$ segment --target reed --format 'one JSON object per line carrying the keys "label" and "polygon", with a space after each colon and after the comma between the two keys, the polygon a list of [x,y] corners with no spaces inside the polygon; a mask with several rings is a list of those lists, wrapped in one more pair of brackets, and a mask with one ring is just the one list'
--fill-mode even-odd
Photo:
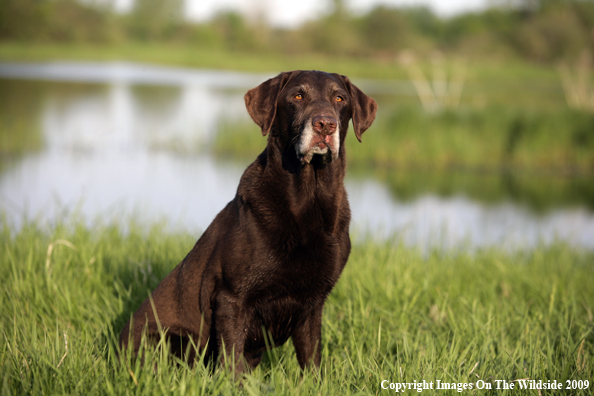
{"label": "reed", "polygon": [[572,67],[568,65],[565,61],[559,65],[559,71],[563,88],[568,106],[573,109],[581,110],[590,112],[594,112],[594,83],[592,77],[592,57],[591,53],[587,51],[583,51],[577,63]]}
{"label": "reed", "polygon": [[415,56],[412,52],[406,52],[399,57],[399,62],[404,65],[408,72],[410,81],[413,85],[418,96],[425,111],[431,112],[435,112],[446,109],[459,109],[462,93],[466,78],[466,62],[462,59],[447,61],[441,52],[436,52],[431,56],[430,63],[432,67],[432,78],[430,78],[424,73],[423,69]]}

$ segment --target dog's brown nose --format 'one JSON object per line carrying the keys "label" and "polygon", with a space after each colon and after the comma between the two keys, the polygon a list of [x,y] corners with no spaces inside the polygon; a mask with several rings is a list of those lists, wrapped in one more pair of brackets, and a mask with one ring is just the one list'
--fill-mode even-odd
{"label": "dog's brown nose", "polygon": [[324,135],[330,135],[336,131],[337,122],[335,118],[328,116],[316,116],[312,121],[313,128],[316,133]]}

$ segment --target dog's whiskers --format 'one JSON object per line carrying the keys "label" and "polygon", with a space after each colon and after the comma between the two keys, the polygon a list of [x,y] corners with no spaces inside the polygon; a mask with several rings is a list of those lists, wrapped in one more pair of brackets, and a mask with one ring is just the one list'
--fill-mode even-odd
{"label": "dog's whiskers", "polygon": [[296,142],[301,136],[301,134],[297,134],[291,139],[290,144],[290,145],[294,145]]}

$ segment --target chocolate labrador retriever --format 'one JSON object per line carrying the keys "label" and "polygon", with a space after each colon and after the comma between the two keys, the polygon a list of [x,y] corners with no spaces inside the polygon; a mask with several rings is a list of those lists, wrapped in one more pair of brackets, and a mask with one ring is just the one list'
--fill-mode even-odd
{"label": "chocolate labrador retriever", "polygon": [[242,175],[235,198],[219,213],[189,253],[142,304],[122,330],[119,341],[122,350],[129,348],[137,354],[144,333],[149,339],[158,339],[160,334],[166,334],[173,353],[188,360],[195,359],[197,349],[204,352],[205,359],[216,361],[220,358],[237,373],[243,372],[245,363],[252,367],[258,365],[267,346],[280,346],[291,337],[301,369],[312,364],[319,368],[321,356],[321,328],[323,305],[347,262],[351,246],[349,235],[350,210],[343,182],[346,164],[344,143],[350,118],[358,141],[374,120],[378,104],[342,75],[317,71],[295,71],[282,73],[245,93],[247,111],[265,136],[269,134],[266,148]]}

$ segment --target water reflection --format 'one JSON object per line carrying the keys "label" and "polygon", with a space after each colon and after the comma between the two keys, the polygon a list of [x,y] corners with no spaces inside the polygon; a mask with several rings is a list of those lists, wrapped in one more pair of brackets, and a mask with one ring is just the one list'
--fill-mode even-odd
{"label": "water reflection", "polygon": [[45,98],[42,114],[42,131],[44,140],[50,149],[60,148],[78,151],[87,151],[113,149],[134,150],[152,148],[169,148],[173,145],[179,149],[198,149],[207,145],[215,134],[219,121],[231,114],[241,114],[247,120],[241,95],[225,92],[212,92],[209,88],[192,86],[166,86],[130,85],[121,83],[107,84],[83,84],[79,83],[61,84],[52,83],[46,86]]}
{"label": "water reflection", "polygon": [[368,181],[348,186],[350,200],[358,205],[352,214],[358,224],[363,225],[362,230],[380,237],[391,237],[394,230],[398,230],[398,237],[407,244],[425,247],[429,245],[447,248],[482,246],[500,246],[511,249],[532,247],[541,243],[548,244],[558,240],[566,241],[575,246],[594,248],[594,214],[583,207],[561,208],[538,214],[528,206],[508,201],[487,204],[472,200],[465,196],[458,194],[447,197],[440,197],[430,194],[422,195],[413,200],[407,201],[394,200],[390,191],[383,185],[373,181]]}
{"label": "water reflection", "polygon": [[[18,227],[22,214],[52,220],[75,208],[88,219],[134,213],[147,222],[167,219],[170,226],[202,231],[233,196],[241,173],[247,164],[212,158],[208,147],[221,122],[249,122],[243,103],[243,93],[263,80],[266,76],[118,64],[0,64],[0,154],[0,206]],[[439,244],[448,247],[463,245],[478,246],[490,245],[529,246],[559,238],[579,246],[594,248],[594,215],[588,203],[592,198],[592,183],[526,179],[521,177],[399,172],[395,170],[372,173],[354,168],[347,182],[353,214],[353,229],[383,238],[397,233],[408,243],[415,245]],[[542,196],[558,197],[542,205],[537,204]]]}
{"label": "water reflection", "polygon": [[[408,202],[415,201],[421,196],[434,194],[444,198],[451,198],[462,195],[486,205],[495,205],[510,201],[517,205],[525,206],[535,213],[543,214],[556,209],[582,206],[590,211],[594,211],[594,184],[589,176],[575,175],[571,177],[546,173],[540,174],[507,171],[497,172],[485,172],[469,170],[459,170],[454,172],[390,169],[388,170],[377,170],[373,172],[374,176],[389,188],[393,196],[397,201]],[[352,176],[356,177],[361,175],[365,178],[369,177],[362,173],[363,169],[355,169]]]}

